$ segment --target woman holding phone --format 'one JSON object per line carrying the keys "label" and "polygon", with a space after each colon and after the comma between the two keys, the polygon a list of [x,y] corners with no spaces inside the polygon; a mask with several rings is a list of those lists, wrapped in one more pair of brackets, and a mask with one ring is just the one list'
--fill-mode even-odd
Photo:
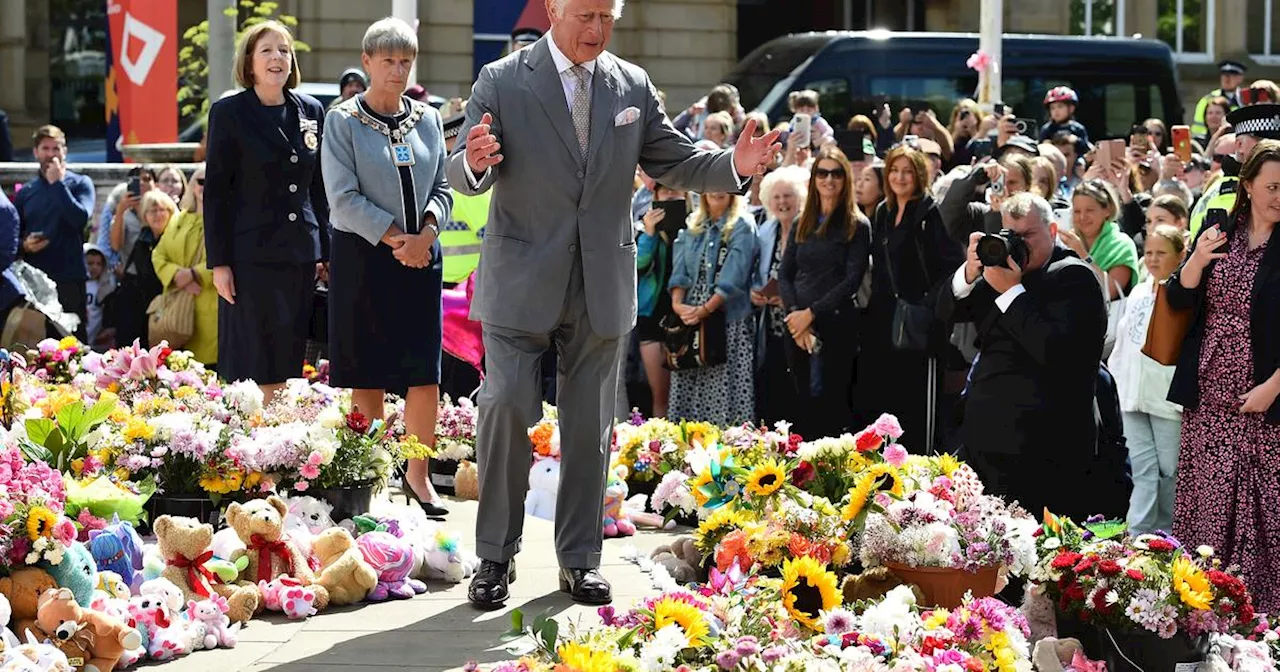
{"label": "woman holding phone", "polygon": [[667,285],[672,273],[672,243],[683,226],[688,207],[686,193],[661,184],[655,184],[652,204],[639,223],[640,229],[637,238],[637,323],[635,332],[652,400],[651,417],[666,417],[670,386],[670,373],[665,367],[664,333],[660,326],[661,319],[671,313],[671,297]]}

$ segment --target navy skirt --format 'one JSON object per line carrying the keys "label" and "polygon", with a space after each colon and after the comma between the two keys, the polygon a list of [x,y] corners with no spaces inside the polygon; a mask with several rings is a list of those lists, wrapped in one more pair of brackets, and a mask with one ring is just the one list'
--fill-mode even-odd
{"label": "navy skirt", "polygon": [[331,238],[329,320],[330,382],[336,387],[391,390],[439,384],[441,368],[442,318],[442,251],[438,240],[433,246],[431,266],[423,269],[413,269],[400,264],[387,244],[372,246],[360,236],[334,229]]}
{"label": "navy skirt", "polygon": [[218,314],[218,372],[226,381],[252,380],[260,384],[276,384],[301,376],[310,318],[312,313],[316,269],[314,263],[265,265],[244,264],[232,266],[236,292],[234,306],[220,299]]}

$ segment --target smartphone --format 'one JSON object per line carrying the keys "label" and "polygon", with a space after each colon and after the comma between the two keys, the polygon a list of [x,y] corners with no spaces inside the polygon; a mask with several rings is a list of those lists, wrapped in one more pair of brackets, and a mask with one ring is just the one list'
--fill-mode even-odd
{"label": "smartphone", "polygon": [[845,154],[851,162],[857,162],[864,161],[866,157],[863,145],[863,139],[864,135],[862,131],[836,130],[834,136],[838,146]]}
{"label": "smartphone", "polygon": [[129,194],[136,196],[140,196],[141,191],[140,188],[140,178],[136,176],[128,178],[127,189]]}
{"label": "smartphone", "polygon": [[1148,152],[1151,148],[1151,141],[1147,129],[1141,125],[1135,125],[1131,128],[1129,145],[1134,148],[1144,153]]}
{"label": "smartphone", "polygon": [[667,234],[668,239],[673,241],[680,230],[685,228],[688,215],[688,205],[686,200],[682,199],[664,201],[655,201],[651,204],[652,209],[662,210],[665,214],[662,220],[658,223],[657,231]]}
{"label": "smartphone", "polygon": [[993,103],[993,113],[996,117],[1001,118],[1005,117],[1006,109],[1006,105],[1002,102]]}
{"label": "smartphone", "polygon": [[796,136],[796,142],[798,147],[810,147],[812,143],[811,128],[812,130],[812,119],[809,114],[799,113],[794,116],[791,129],[792,134]]}
{"label": "smartphone", "polygon": [[1212,208],[1207,211],[1201,231],[1207,230],[1217,225],[1219,232],[1225,231],[1228,220],[1228,215],[1227,210],[1220,208]]}
{"label": "smartphone", "polygon": [[1185,125],[1174,125],[1170,130],[1170,134],[1173,146],[1174,152],[1184,164],[1190,162],[1192,158],[1191,134],[1189,126]]}
{"label": "smartphone", "polygon": [[778,280],[774,278],[761,288],[760,293],[767,298],[771,298],[779,295]]}
{"label": "smartphone", "polygon": [[993,194],[999,196],[1004,196],[1006,191],[1006,175],[1002,174],[992,183],[991,189]]}

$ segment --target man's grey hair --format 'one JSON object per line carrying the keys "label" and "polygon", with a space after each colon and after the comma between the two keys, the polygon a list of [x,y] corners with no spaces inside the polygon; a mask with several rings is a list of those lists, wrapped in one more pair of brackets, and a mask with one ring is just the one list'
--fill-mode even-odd
{"label": "man's grey hair", "polygon": [[1163,195],[1172,195],[1178,198],[1190,209],[1194,201],[1193,192],[1183,183],[1176,180],[1162,180],[1152,187],[1151,193],[1154,198]]}
{"label": "man's grey hair", "polygon": [[362,50],[364,54],[371,56],[382,54],[393,54],[406,53],[416,55],[418,51],[418,41],[417,34],[411,26],[401,19],[394,17],[386,17],[370,25],[365,34],[362,41]]}
{"label": "man's grey hair", "polygon": [[1051,206],[1042,196],[1029,192],[1020,192],[1008,198],[1004,203],[1001,209],[1003,214],[1020,221],[1026,219],[1033,211],[1038,217],[1042,226],[1047,228],[1055,222]]}
{"label": "man's grey hair", "polygon": [[[625,2],[625,0],[613,0],[613,7],[612,14],[614,19],[620,19],[622,15]],[[569,0],[553,0],[552,3],[553,14],[564,16],[563,15],[564,10]]]}

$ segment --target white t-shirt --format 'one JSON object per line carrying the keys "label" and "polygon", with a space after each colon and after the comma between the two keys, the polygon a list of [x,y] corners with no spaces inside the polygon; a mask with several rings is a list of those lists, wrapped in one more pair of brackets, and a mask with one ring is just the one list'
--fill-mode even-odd
{"label": "white t-shirt", "polygon": [[1181,407],[1166,400],[1176,367],[1162,365],[1142,353],[1155,302],[1155,279],[1149,277],[1135,287],[1127,299],[1123,314],[1118,325],[1115,347],[1107,363],[1116,381],[1121,410],[1125,412],[1138,412],[1172,420],[1181,419]]}

